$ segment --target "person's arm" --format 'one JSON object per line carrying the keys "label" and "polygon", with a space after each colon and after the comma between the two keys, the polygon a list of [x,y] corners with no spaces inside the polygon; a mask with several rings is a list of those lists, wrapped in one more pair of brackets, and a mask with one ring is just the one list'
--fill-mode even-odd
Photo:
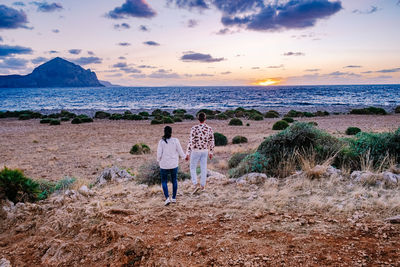
{"label": "person's arm", "polygon": [[191,130],[189,140],[187,147],[186,153],[186,157],[188,157],[191,153],[193,144],[193,140],[194,130],[192,126]]}
{"label": "person's arm", "polygon": [[157,161],[160,162],[161,160],[161,159],[163,152],[162,140],[160,140],[158,144],[157,153]]}
{"label": "person's arm", "polygon": [[178,154],[179,154],[181,158],[185,158],[186,157],[185,153],[184,153],[180,143],[179,139],[175,139],[177,140],[177,149],[176,147]]}
{"label": "person's arm", "polygon": [[213,155],[214,151],[215,143],[214,138],[214,134],[212,128],[210,128],[208,142],[209,154],[212,155]]}

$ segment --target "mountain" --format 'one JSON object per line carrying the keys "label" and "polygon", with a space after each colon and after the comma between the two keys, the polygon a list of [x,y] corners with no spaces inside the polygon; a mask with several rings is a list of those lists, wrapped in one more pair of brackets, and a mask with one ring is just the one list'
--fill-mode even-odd
{"label": "mountain", "polygon": [[85,70],[80,66],[59,57],[57,57],[35,68],[31,74],[25,75],[4,75],[0,76],[0,88],[11,88],[20,87],[24,88],[41,87],[104,87],[97,78],[96,74],[89,69]]}
{"label": "mountain", "polygon": [[103,85],[107,87],[121,87],[120,85],[112,84],[111,82],[100,80],[99,82]]}

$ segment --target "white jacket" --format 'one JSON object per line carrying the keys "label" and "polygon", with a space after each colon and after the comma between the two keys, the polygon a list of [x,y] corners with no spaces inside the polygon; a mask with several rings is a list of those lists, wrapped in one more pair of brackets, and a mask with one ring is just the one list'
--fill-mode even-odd
{"label": "white jacket", "polygon": [[185,157],[185,153],[183,151],[179,141],[177,138],[172,138],[165,140],[168,142],[165,142],[162,138],[159,142],[157,150],[157,161],[159,162],[160,168],[165,169],[173,169],[177,167],[178,167],[179,157],[183,158]]}

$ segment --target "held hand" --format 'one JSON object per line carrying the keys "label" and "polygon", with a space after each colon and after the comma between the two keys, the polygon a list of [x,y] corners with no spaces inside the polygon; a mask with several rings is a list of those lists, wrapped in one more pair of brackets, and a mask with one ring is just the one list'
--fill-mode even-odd
{"label": "held hand", "polygon": [[213,154],[209,154],[209,159],[211,160],[213,158]]}
{"label": "held hand", "polygon": [[188,155],[186,155],[185,159],[187,162],[190,158],[190,156]]}

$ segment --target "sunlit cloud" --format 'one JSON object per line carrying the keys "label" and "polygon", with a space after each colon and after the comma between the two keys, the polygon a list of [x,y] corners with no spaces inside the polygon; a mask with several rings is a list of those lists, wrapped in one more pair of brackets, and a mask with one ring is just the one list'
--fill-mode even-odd
{"label": "sunlit cloud", "polygon": [[252,85],[262,86],[266,86],[277,85],[281,83],[282,81],[282,79],[278,78],[269,78],[267,79],[259,80],[255,82],[252,83]]}

